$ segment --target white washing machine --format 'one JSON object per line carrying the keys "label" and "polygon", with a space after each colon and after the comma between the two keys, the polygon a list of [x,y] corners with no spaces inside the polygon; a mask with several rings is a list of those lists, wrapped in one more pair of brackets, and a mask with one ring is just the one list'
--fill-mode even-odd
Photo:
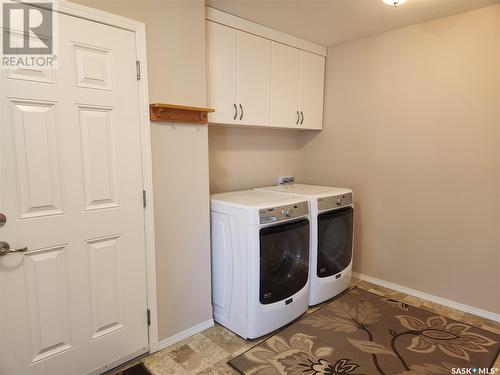
{"label": "white washing machine", "polygon": [[300,196],[308,198],[310,205],[311,226],[310,281],[309,305],[312,306],[325,301],[337,295],[348,288],[351,282],[353,246],[353,210],[354,206],[352,190],[348,189],[298,184],[294,183],[254,189],[258,191],[276,192],[287,195]]}
{"label": "white washing machine", "polygon": [[307,199],[269,192],[249,190],[211,195],[211,223],[212,297],[214,320],[244,338],[253,339],[269,333],[289,323],[304,313],[308,308],[310,236],[309,207]]}

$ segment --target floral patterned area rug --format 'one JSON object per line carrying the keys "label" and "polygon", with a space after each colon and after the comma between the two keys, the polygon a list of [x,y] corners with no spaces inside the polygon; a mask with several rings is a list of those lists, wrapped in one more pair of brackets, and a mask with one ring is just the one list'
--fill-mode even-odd
{"label": "floral patterned area rug", "polygon": [[227,363],[241,374],[273,375],[277,374],[300,375],[415,375],[454,374],[490,374],[500,350],[500,335],[467,325],[358,288],[353,288],[330,303],[296,322]]}

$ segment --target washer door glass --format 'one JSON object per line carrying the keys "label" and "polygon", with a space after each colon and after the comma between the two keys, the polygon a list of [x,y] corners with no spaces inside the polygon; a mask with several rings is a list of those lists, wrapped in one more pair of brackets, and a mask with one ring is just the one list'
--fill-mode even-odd
{"label": "washer door glass", "polygon": [[353,224],[353,207],[348,207],[341,209],[331,211],[318,215],[318,250],[317,277],[328,277],[339,273],[351,264],[352,254]]}
{"label": "washer door glass", "polygon": [[292,296],[299,291],[306,285],[308,278],[309,248],[309,220],[305,219],[299,221],[289,222],[284,224],[267,227],[260,230],[260,295],[259,299],[262,304],[268,304],[283,300]]}

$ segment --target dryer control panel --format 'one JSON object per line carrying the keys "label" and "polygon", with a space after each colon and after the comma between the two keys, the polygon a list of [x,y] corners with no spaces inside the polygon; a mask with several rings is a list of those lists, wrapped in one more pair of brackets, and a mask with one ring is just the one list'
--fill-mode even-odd
{"label": "dryer control panel", "polygon": [[318,198],[318,210],[322,211],[323,210],[331,209],[340,208],[347,206],[352,205],[353,199],[352,193],[343,194],[339,195],[320,198]]}
{"label": "dryer control panel", "polygon": [[301,217],[309,214],[309,210],[308,203],[306,201],[298,203],[270,208],[260,209],[259,211],[260,223],[262,224],[281,221],[288,220],[292,218]]}

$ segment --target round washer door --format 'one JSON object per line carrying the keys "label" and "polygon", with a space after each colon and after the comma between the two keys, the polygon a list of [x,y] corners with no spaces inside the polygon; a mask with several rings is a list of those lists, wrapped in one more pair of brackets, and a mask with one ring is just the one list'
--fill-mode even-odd
{"label": "round washer door", "polygon": [[352,254],[353,224],[353,207],[348,207],[327,212],[318,215],[318,249],[317,276],[321,278],[331,276],[339,273],[351,264]]}
{"label": "round washer door", "polygon": [[302,289],[306,284],[308,279],[309,249],[309,220],[304,219],[278,225],[267,227],[260,230],[260,288],[259,299],[262,304],[269,304],[289,298]]}

